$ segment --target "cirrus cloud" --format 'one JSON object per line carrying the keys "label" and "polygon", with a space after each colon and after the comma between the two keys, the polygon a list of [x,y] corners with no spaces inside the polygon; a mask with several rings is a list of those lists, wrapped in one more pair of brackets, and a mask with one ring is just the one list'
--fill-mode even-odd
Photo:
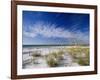
{"label": "cirrus cloud", "polygon": [[88,34],[80,31],[81,30],[77,30],[75,31],[66,29],[60,26],[61,27],[59,27],[54,24],[41,22],[36,22],[38,23],[33,24],[35,25],[29,26],[29,31],[24,30],[23,34],[25,34],[23,35],[29,37],[33,38],[37,37],[39,35],[46,38],[61,38],[70,39],[68,38],[72,39],[76,39],[80,41],[82,41],[88,43],[89,41],[89,35],[86,35]]}

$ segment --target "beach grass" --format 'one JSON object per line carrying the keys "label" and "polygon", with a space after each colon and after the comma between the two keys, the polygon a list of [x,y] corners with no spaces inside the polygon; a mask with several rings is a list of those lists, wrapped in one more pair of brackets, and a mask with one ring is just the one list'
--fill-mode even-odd
{"label": "beach grass", "polygon": [[74,60],[74,61],[83,66],[89,65],[89,47],[79,46],[75,46],[73,47],[67,48],[67,52],[71,54]]}
{"label": "beach grass", "polygon": [[[53,67],[66,66],[64,65],[69,66],[67,65],[75,66],[70,64],[76,63],[81,66],[88,66],[90,61],[89,62],[89,58],[90,54],[89,55],[90,51],[90,50],[88,46],[66,46],[64,47],[59,48],[61,49],[56,49],[56,48],[50,51],[48,51],[48,54],[43,55],[41,54],[45,52],[46,51],[41,52],[43,51],[40,51],[36,50],[38,51],[33,51],[31,55],[29,56],[32,56],[32,62],[34,65],[38,64],[42,64],[44,63],[39,63],[39,59],[38,61],[39,58],[43,58],[48,66],[51,67]],[[70,61],[71,59],[71,63]],[[63,62],[64,60],[64,64]]]}
{"label": "beach grass", "polygon": [[51,67],[55,67],[59,65],[59,59],[61,59],[61,58],[64,53],[61,49],[60,51],[56,52],[53,52],[47,55],[46,58],[47,64]]}
{"label": "beach grass", "polygon": [[[67,51],[67,54],[68,52],[70,56],[71,55],[73,59],[73,62],[75,62],[82,66],[86,66],[89,65],[89,47],[81,46],[70,46],[72,47],[67,47],[63,49],[58,51],[59,52],[53,52],[47,55],[46,58],[47,63],[50,67],[54,67],[59,65],[59,60],[63,59],[62,58],[62,55],[66,53]],[[65,52],[65,51],[66,51],[66,52]]]}

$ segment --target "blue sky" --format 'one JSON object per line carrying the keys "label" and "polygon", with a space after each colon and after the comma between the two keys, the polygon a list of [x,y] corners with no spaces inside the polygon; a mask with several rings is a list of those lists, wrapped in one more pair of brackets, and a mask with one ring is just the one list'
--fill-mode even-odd
{"label": "blue sky", "polygon": [[70,44],[76,41],[77,42],[84,44],[84,43],[87,44],[89,43],[89,14],[75,13],[64,13],[48,12],[32,11],[23,11],[23,19],[22,17],[23,23],[22,22],[23,28],[23,43],[25,46],[25,44],[29,45],[32,44],[30,45],[38,44],[36,45],[45,44]]}

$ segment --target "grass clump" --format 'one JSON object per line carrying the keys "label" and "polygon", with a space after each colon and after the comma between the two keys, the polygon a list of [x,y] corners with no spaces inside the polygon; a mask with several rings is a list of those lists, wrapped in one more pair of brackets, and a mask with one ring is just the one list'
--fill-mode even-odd
{"label": "grass clump", "polygon": [[58,62],[56,58],[50,56],[50,57],[47,58],[47,62],[50,67],[56,67],[58,64]]}
{"label": "grass clump", "polygon": [[47,64],[51,67],[55,67],[59,65],[59,61],[62,56],[64,53],[63,51],[59,51],[57,52],[53,52],[47,55],[46,58]]}
{"label": "grass clump", "polygon": [[74,61],[75,61],[79,64],[84,66],[85,65],[89,65],[89,48],[87,47],[83,47],[79,46],[77,47],[72,47],[67,49],[67,51],[71,54],[74,59]]}
{"label": "grass clump", "polygon": [[89,65],[89,61],[88,58],[84,59],[83,58],[79,58],[78,61],[79,64],[82,65],[86,65],[84,66]]}

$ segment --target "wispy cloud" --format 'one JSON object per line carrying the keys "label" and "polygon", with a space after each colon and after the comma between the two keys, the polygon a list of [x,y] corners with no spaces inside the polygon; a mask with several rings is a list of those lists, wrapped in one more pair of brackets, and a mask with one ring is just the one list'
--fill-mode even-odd
{"label": "wispy cloud", "polygon": [[72,30],[66,29],[60,26],[61,27],[59,27],[54,24],[48,23],[39,22],[33,25],[34,26],[29,26],[29,31],[24,30],[24,33],[23,34],[28,37],[32,37],[33,38],[38,36],[39,35],[46,38],[63,38],[67,39],[71,38],[79,40],[86,42],[88,42],[89,38],[89,34],[88,36],[87,33],[84,32],[84,33],[79,30],[74,31]]}

